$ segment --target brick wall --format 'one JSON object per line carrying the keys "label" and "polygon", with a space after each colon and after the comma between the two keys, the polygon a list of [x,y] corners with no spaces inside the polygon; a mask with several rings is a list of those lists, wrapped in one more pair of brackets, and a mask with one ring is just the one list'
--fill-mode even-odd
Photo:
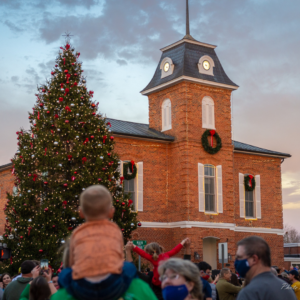
{"label": "brick wall", "polygon": [[[283,229],[283,217],[281,179],[281,159],[263,156],[234,153],[234,175],[235,193],[234,197],[235,209],[235,221],[238,226],[249,226],[271,228],[276,228]],[[239,180],[238,176],[239,173],[256,175],[260,175],[261,193],[261,204],[262,218],[257,220],[251,220],[251,221],[240,218],[239,203]]]}
{"label": "brick wall", "polygon": [[11,173],[11,169],[9,168],[10,169],[0,170],[0,235],[2,235],[4,231],[4,225],[6,220],[5,219],[5,215],[3,209],[7,201],[6,196],[6,192],[12,192],[13,187],[14,185],[13,181],[14,179]]}
{"label": "brick wall", "polygon": [[[231,91],[187,82],[183,82],[149,95],[149,127],[161,131],[161,104],[167,98],[171,100],[172,112],[172,129],[164,132],[175,137],[175,141],[170,143],[121,137],[115,136],[115,150],[119,155],[121,160],[133,160],[137,162],[143,162],[143,212],[139,212],[138,218],[142,222],[160,222],[195,221],[221,223],[229,223],[247,227],[282,228],[281,169],[281,159],[262,156],[234,153],[231,137],[231,110],[230,95]],[[148,228],[142,227],[135,231],[134,239],[144,239],[148,242],[157,241],[168,251],[181,241],[184,237],[189,236],[192,241],[192,255],[196,250],[203,258],[203,239],[210,237],[216,238],[216,248],[220,242],[228,242],[228,250],[234,259],[237,241],[252,234],[225,229],[205,228]],[[223,205],[223,213],[211,215],[199,212],[198,193],[198,163],[216,165],[222,165]],[[261,176],[261,196],[262,218],[251,222],[239,217],[239,180],[238,176],[239,172]],[[223,148],[217,154],[211,155],[204,151],[201,141],[201,137],[205,130],[202,126],[202,100],[204,96],[210,96],[214,101],[216,130],[222,139]],[[272,263],[279,266],[283,265],[283,237],[275,234],[258,234],[267,240],[272,249]],[[5,207],[5,191],[11,191],[13,186],[13,179],[10,170],[0,171],[0,185],[1,191],[0,208]],[[0,209],[0,233],[3,232],[4,218],[3,210]],[[217,268],[222,267],[218,262]],[[183,256],[183,252],[178,255]]]}

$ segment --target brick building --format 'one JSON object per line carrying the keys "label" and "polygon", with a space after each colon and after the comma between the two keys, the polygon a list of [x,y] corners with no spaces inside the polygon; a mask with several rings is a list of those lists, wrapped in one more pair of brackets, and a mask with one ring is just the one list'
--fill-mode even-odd
{"label": "brick building", "polygon": [[300,267],[300,243],[284,243],[284,266],[286,270],[289,270],[291,265],[292,266],[294,267],[296,266]]}
{"label": "brick building", "polygon": [[[141,93],[149,98],[149,125],[109,119],[116,143],[115,150],[123,161],[135,160],[138,171],[136,178],[123,183],[126,190],[131,192],[142,226],[134,234],[134,238],[160,242],[167,250],[174,246],[187,236],[192,239],[192,254],[197,253],[214,268],[220,268],[218,248],[218,243],[228,243],[229,263],[232,267],[237,241],[249,235],[259,235],[266,239],[272,250],[272,265],[282,266],[284,258],[281,176],[281,162],[291,155],[260,148],[232,140],[231,93],[239,87],[228,78],[215,52],[215,46],[197,41],[191,37],[187,29],[187,35],[181,40],[162,49],[162,55],[152,80]],[[215,154],[210,154],[204,150],[201,138],[206,129],[216,131],[222,140],[222,148]],[[10,164],[0,167],[0,176],[1,202],[4,207],[6,190],[11,190],[13,186]],[[245,191],[244,178],[247,174],[255,177],[256,187],[252,192]],[[0,210],[0,230],[4,222],[4,214]],[[213,144],[216,145],[216,138],[213,136]]]}

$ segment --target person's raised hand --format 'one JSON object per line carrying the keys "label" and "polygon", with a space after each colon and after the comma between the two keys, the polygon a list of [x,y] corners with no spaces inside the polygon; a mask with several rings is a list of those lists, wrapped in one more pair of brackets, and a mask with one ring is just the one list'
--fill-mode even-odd
{"label": "person's raised hand", "polygon": [[190,248],[191,242],[192,241],[188,238],[187,238],[184,245],[186,249],[187,248]]}
{"label": "person's raised hand", "polygon": [[52,275],[52,269],[50,268],[48,268],[48,270],[43,272],[43,275],[42,275],[47,281],[47,282],[51,281]]}
{"label": "person's raised hand", "polygon": [[32,277],[33,279],[38,277],[40,274],[40,270],[41,270],[39,265],[38,265],[30,272],[32,273]]}
{"label": "person's raised hand", "polygon": [[181,244],[184,246],[186,243],[188,239],[189,241],[189,238],[184,238],[186,239],[182,240]]}
{"label": "person's raised hand", "polygon": [[128,241],[126,245],[125,246],[125,250],[129,250],[132,251],[134,247],[134,245],[132,241]]}

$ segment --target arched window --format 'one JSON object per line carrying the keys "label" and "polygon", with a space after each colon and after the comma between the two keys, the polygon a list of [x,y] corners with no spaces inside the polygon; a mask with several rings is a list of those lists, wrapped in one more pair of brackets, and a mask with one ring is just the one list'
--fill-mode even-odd
{"label": "arched window", "polygon": [[162,131],[170,130],[172,128],[171,115],[171,101],[168,99],[167,99],[163,101],[162,106]]}
{"label": "arched window", "polygon": [[215,126],[214,107],[214,103],[213,99],[207,96],[203,98],[202,103],[202,127],[206,129],[216,129]]}

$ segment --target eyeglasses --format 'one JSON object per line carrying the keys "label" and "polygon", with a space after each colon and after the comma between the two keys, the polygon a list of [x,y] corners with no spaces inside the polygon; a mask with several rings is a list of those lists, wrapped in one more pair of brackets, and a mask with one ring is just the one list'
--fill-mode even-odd
{"label": "eyeglasses", "polygon": [[165,281],[167,279],[174,280],[178,279],[180,275],[178,274],[173,274],[169,276],[165,275],[160,276],[160,278],[159,278],[161,282]]}

